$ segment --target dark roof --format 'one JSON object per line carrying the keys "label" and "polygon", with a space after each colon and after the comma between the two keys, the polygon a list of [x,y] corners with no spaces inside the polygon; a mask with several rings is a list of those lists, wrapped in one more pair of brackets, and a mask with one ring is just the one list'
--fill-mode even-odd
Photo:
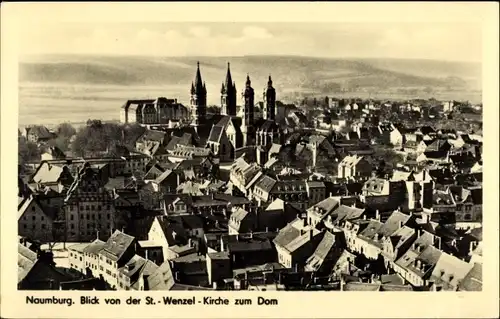
{"label": "dark roof", "polygon": [[143,139],[153,141],[163,142],[166,134],[166,132],[155,130],[146,130],[140,137],[139,139]]}

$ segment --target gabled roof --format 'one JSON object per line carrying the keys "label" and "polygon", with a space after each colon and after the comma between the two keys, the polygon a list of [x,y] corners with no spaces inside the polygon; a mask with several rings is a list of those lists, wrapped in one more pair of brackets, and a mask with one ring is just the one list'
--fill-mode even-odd
{"label": "gabled roof", "polygon": [[174,285],[175,285],[175,281],[172,272],[169,261],[166,261],[161,265],[146,279],[149,290],[158,291],[166,291],[171,290]]}
{"label": "gabled roof", "polygon": [[397,211],[396,211],[392,213],[379,230],[378,233],[382,236],[388,237],[392,235],[404,225],[410,218],[410,216]]}
{"label": "gabled roof", "polygon": [[466,262],[446,253],[442,253],[440,256],[432,273],[430,279],[433,280],[435,284],[439,285],[443,285],[446,290],[452,289],[453,290],[457,289],[460,283],[474,266]]}
{"label": "gabled roof", "polygon": [[312,255],[307,259],[306,263],[306,267],[316,270],[320,268],[323,263],[332,249],[335,245],[336,241],[335,235],[328,231],[327,230],[324,234],[322,239]]}
{"label": "gabled roof", "polygon": [[103,247],[100,253],[111,259],[115,261],[119,261],[128,248],[133,244],[135,238],[131,236],[116,230],[112,235],[106,242]]}

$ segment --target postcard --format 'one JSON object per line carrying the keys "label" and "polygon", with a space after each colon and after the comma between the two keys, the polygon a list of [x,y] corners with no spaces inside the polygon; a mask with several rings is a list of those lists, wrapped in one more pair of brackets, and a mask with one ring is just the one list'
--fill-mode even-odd
{"label": "postcard", "polygon": [[498,3],[328,3],[324,2],[212,3],[61,3],[5,3],[2,12],[1,311],[6,318],[269,318],[394,317],[476,318],[498,316]]}

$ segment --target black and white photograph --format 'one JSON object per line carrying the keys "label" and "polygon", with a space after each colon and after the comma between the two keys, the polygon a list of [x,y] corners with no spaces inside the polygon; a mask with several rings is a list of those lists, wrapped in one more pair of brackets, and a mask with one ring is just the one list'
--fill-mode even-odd
{"label": "black and white photograph", "polygon": [[[268,292],[353,292],[458,293],[483,291],[483,247],[492,247],[482,229],[492,212],[483,209],[483,164],[487,161],[486,182],[491,178],[491,150],[482,151],[488,109],[499,107],[485,103],[483,24],[469,21],[336,21],[334,13],[330,21],[268,21],[235,19],[231,21],[155,21],[145,15],[133,21],[47,20],[17,30],[17,106],[17,144],[17,198],[17,291],[82,291],[85,297],[69,299],[48,296],[52,305],[93,304],[94,292],[162,292],[164,304],[225,304],[217,293],[239,291],[241,305],[253,305],[243,292],[259,292],[258,304],[278,307],[279,298],[266,297]],[[33,294],[25,303],[42,304],[46,301]],[[208,300],[187,295],[186,291],[201,292]]]}
{"label": "black and white photograph", "polygon": [[[32,38],[25,37],[27,53],[19,60],[19,192],[18,201],[19,289],[214,290],[476,291],[482,288],[482,160],[481,27],[472,25],[420,24],[214,23],[138,23],[134,24],[67,25],[28,30]],[[44,34],[60,33],[54,46],[47,44]],[[459,35],[470,39],[465,48]]]}

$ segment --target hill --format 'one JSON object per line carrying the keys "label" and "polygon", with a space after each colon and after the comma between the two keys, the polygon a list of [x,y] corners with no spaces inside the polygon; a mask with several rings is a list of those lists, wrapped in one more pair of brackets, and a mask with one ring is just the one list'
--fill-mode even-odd
{"label": "hill", "polygon": [[238,89],[243,86],[246,73],[250,73],[253,85],[258,91],[266,84],[268,74],[272,74],[276,88],[285,92],[290,90],[323,94],[328,94],[340,88],[356,91],[361,90],[375,91],[401,89],[419,89],[431,88],[435,90],[456,91],[481,90],[481,64],[419,60],[381,59],[336,59],[290,56],[202,57],[164,57],[46,55],[26,57],[21,60],[19,66],[19,82],[83,84],[141,85],[189,85],[193,78],[197,59],[201,63],[203,77],[209,87],[219,87],[225,76],[226,63],[231,61],[231,69]]}

